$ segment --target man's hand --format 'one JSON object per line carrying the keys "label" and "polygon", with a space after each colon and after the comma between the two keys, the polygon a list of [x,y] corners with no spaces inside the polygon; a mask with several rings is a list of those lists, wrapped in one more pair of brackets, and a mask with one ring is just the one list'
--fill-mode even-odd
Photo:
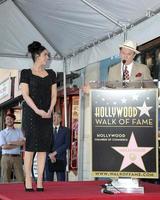
{"label": "man's hand", "polygon": [[17,148],[17,145],[9,144],[5,144],[0,147],[3,149],[12,149]]}
{"label": "man's hand", "polygon": [[88,85],[84,85],[82,88],[82,90],[85,94],[89,94],[89,92],[91,88],[89,84]]}
{"label": "man's hand", "polygon": [[15,141],[11,141],[6,144],[10,145],[13,145],[19,147],[17,146],[21,146],[25,144],[25,138],[21,139]]}
{"label": "man's hand", "polygon": [[55,157],[57,153],[55,150],[53,153],[51,153],[48,155],[52,162],[56,162],[56,157]]}

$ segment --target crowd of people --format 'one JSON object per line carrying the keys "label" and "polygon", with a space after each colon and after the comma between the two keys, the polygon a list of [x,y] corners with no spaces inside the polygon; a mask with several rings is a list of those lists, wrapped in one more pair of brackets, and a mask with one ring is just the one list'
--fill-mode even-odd
{"label": "crowd of people", "polygon": [[[0,132],[0,145],[2,150],[1,153],[2,154],[1,159],[1,183],[18,182],[24,182],[24,178],[25,176],[23,166],[24,161],[23,160],[23,153],[25,145],[26,139],[23,132],[21,128],[14,128],[14,122],[16,118],[14,114],[10,113],[5,115],[5,122],[6,128]],[[66,176],[67,154],[67,149],[69,149],[70,129],[61,125],[61,113],[57,112],[53,112],[53,132],[51,145],[46,157],[45,164],[45,168],[43,176],[43,180],[48,181],[54,181],[54,172],[57,175],[56,180],[59,181],[66,181]],[[31,176],[32,177],[33,173]]]}
{"label": "crowd of people", "polygon": [[[25,69],[21,71],[20,83],[20,87],[24,101],[23,108],[23,119],[22,130],[14,127],[15,116],[11,114],[6,115],[5,120],[6,128],[0,132],[0,145],[2,149],[1,170],[2,182],[11,182],[11,174],[13,173],[17,182],[24,182],[24,188],[26,192],[33,192],[34,190],[32,182],[33,180],[31,175],[33,160],[33,156],[36,151],[37,154],[38,176],[36,181],[37,185],[36,190],[40,192],[44,192],[43,181],[45,180],[50,181],[54,181],[54,172],[56,172],[58,182],[59,181],[65,181],[65,174],[67,162],[66,157],[66,152],[69,147],[69,128],[61,126],[61,113],[57,112],[54,112],[54,107],[56,103],[57,95],[56,73],[53,70],[45,68],[49,58],[49,53],[47,49],[38,42],[36,41],[28,45],[28,52],[30,53],[33,60],[33,66],[29,69]],[[144,87],[147,86],[146,80],[152,80],[149,69],[144,65],[135,63],[134,58],[138,53],[136,44],[132,41],[125,41],[120,47],[119,45],[121,61],[118,65],[111,67],[109,71],[108,80],[113,87],[117,87],[114,84],[118,82],[126,82],[131,81],[135,82],[139,80],[144,83]],[[23,166],[21,152],[24,146],[24,168]],[[88,91],[89,87],[84,87],[84,92]],[[125,84],[125,87],[130,85]]]}

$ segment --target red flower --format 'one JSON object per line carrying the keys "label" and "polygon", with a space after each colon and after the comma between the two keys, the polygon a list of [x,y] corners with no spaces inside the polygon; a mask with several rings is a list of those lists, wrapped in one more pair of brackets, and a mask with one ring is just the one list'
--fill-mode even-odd
{"label": "red flower", "polygon": [[142,73],[138,72],[140,73],[137,73],[135,77],[141,77],[142,75]]}

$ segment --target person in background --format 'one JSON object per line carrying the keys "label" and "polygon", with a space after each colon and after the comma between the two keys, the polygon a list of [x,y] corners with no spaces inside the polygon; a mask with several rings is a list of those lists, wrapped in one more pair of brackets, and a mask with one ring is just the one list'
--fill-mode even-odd
{"label": "person in background", "polygon": [[1,174],[2,182],[7,182],[7,183],[11,181],[11,174],[13,173],[15,177],[17,182],[22,182],[24,181],[23,164],[21,154],[21,146],[24,145],[25,141],[25,139],[21,130],[22,129],[15,128],[14,126],[14,122],[16,118],[14,114],[7,114],[5,118],[5,120],[6,128],[1,131],[0,132],[0,145],[2,149],[1,168]]}
{"label": "person in background", "polygon": [[69,132],[69,128],[65,127],[61,125],[61,115],[59,112],[55,112],[53,115],[53,129],[54,127],[53,136],[53,142],[51,148],[51,153],[49,153],[46,160],[45,175],[46,177],[44,178],[48,181],[53,181],[54,179],[54,173],[56,173],[57,179],[57,181],[65,181],[66,179],[65,177],[67,161],[66,154],[66,152],[69,147],[69,139],[70,141]]}
{"label": "person in background", "polygon": [[[124,82],[128,82],[127,85],[129,87],[138,87],[136,88],[143,87],[152,87],[154,86],[152,78],[150,74],[150,70],[149,69],[146,65],[137,63],[135,62],[134,61],[135,56],[140,53],[137,49],[137,47],[136,43],[130,40],[126,40],[123,44],[119,46],[120,50],[121,63],[120,61],[120,63],[112,67],[110,67],[108,77],[108,82],[111,82],[111,85],[112,83],[114,88],[114,84],[118,84]],[[115,85],[115,87],[118,86],[120,85]]]}
{"label": "person in background", "polygon": [[20,83],[20,87],[24,101],[23,106],[23,129],[26,139],[24,159],[25,181],[25,192],[31,192],[35,190],[32,187],[32,182],[31,171],[34,152],[37,152],[37,159],[38,171],[37,186],[36,190],[40,192],[44,192],[43,183],[43,175],[46,157],[46,152],[49,152],[52,138],[53,127],[52,126],[52,117],[51,115],[53,111],[56,102],[57,96],[56,74],[53,70],[49,69],[46,70],[45,67],[48,61],[49,57],[49,53],[47,49],[43,46],[42,46],[40,42],[35,41],[28,45],[28,51],[31,55],[33,60],[33,66],[29,69],[25,69],[21,71]]}
{"label": "person in background", "polygon": [[[155,85],[151,76],[149,68],[146,65],[134,62],[134,59],[136,55],[140,53],[137,49],[137,44],[134,42],[130,40],[126,40],[124,43],[119,46],[121,62],[120,63],[109,68],[108,78],[107,82],[106,87],[113,88],[129,87],[138,88],[151,88],[155,87]],[[82,89],[84,93],[88,94],[91,88],[92,88],[90,84],[86,84]]]}

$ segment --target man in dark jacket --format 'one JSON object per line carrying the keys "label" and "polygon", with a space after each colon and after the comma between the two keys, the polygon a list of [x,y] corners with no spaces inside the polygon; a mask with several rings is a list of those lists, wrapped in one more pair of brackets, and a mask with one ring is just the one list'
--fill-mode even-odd
{"label": "man in dark jacket", "polygon": [[54,179],[54,172],[56,172],[57,177],[57,181],[65,181],[65,177],[67,161],[67,157],[66,153],[68,148],[69,148],[69,130],[67,127],[61,126],[61,114],[57,112],[56,111],[53,115],[53,144],[51,148],[51,153],[48,154],[46,161],[46,165],[45,170],[46,174],[46,180],[49,181],[53,181]]}

